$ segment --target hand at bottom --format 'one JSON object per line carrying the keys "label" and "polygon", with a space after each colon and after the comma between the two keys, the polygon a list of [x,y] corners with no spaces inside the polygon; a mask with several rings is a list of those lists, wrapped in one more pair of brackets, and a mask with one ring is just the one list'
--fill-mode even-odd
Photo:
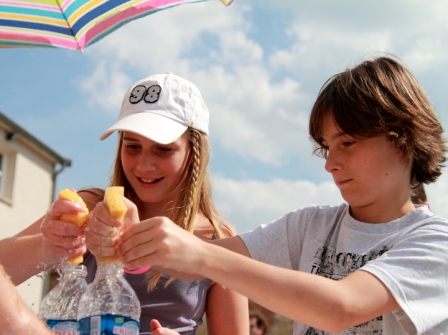
{"label": "hand at bottom", "polygon": [[151,335],[179,335],[179,333],[175,331],[161,326],[160,322],[155,319],[154,319],[150,321],[151,329]]}

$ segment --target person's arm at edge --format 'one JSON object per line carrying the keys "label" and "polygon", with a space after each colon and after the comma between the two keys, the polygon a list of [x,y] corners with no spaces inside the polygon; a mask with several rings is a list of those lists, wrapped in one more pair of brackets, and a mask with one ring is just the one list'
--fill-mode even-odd
{"label": "person's arm at edge", "polygon": [[57,221],[61,213],[76,213],[81,210],[74,206],[69,201],[59,201],[52,204],[50,211],[45,215],[29,226],[14,236],[0,240],[0,264],[3,264],[5,270],[10,276],[14,284],[18,285],[35,275],[56,265],[64,258],[83,254],[86,250],[82,242],[75,237],[83,235],[83,230],[75,225],[61,221]]}
{"label": "person's arm at edge", "polygon": [[38,335],[51,335],[52,333],[48,327],[44,323],[23,301],[16,290],[12,282],[10,281],[1,264],[0,265],[0,292],[2,292],[2,297],[0,300],[0,313],[2,316],[0,319],[0,327],[2,334],[23,334],[32,333]]}
{"label": "person's arm at edge", "polygon": [[11,279],[15,285],[18,285],[35,275],[51,267],[51,264],[47,267],[43,262],[40,251],[41,237],[37,235],[34,236],[16,237],[7,238],[1,241],[0,242],[0,262],[4,264],[5,269],[11,274]]}

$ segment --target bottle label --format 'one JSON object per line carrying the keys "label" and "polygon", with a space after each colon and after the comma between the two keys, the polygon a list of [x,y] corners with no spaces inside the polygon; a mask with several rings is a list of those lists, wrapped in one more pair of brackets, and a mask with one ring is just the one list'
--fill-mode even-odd
{"label": "bottle label", "polygon": [[78,322],[75,320],[56,320],[50,319],[45,321],[54,334],[59,335],[80,335]]}
{"label": "bottle label", "polygon": [[104,315],[87,317],[79,320],[80,332],[81,335],[138,335],[140,326],[139,322],[133,319],[128,317],[110,314],[106,314]]}

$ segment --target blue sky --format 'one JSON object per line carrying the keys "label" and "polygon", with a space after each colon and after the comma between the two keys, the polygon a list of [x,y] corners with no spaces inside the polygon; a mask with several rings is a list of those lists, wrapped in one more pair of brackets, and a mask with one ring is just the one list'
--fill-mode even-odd
{"label": "blue sky", "polygon": [[[223,215],[241,232],[270,221],[291,210],[312,204],[339,204],[342,199],[330,176],[323,168],[323,160],[313,156],[307,130],[309,112],[321,86],[330,76],[375,55],[386,52],[398,56],[413,72],[425,89],[444,127],[448,128],[448,93],[448,54],[446,13],[448,4],[442,0],[428,2],[412,0],[374,1],[358,1],[236,0],[227,8],[217,0],[212,0],[201,3],[182,5],[132,22],[81,52],[61,49],[0,49],[0,110],[13,120],[61,155],[72,160],[72,166],[64,170],[57,178],[57,191],[68,187],[79,188],[93,186],[106,187],[115,152],[116,135],[100,142],[99,137],[117,118],[124,92],[136,81],[152,74],[170,71],[191,81],[198,86],[210,111],[210,136],[213,154],[211,168],[216,202]],[[448,217],[448,180],[444,174],[438,182],[426,188],[432,208],[435,213]]]}

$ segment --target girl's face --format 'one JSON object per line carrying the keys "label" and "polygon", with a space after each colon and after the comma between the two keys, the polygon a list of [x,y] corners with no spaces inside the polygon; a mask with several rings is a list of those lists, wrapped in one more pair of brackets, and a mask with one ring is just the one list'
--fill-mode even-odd
{"label": "girl's face", "polygon": [[123,142],[121,150],[121,157],[124,173],[127,179],[140,200],[146,203],[160,204],[161,208],[167,209],[172,208],[168,203],[176,200],[180,189],[179,185],[188,168],[190,154],[190,142],[188,138],[188,132],[186,132],[175,141],[169,144],[160,144],[135,133],[129,132],[123,132]]}
{"label": "girl's face", "polygon": [[328,147],[328,155],[326,160],[325,169],[332,174],[333,178],[343,197],[350,205],[350,209],[353,217],[358,220],[372,223],[387,222],[400,217],[414,209],[410,200],[410,182],[411,164],[407,164],[401,154],[385,136],[381,136],[363,139],[357,139],[342,132],[334,122],[333,116],[330,111],[324,118],[322,136],[324,140],[324,145]]}

